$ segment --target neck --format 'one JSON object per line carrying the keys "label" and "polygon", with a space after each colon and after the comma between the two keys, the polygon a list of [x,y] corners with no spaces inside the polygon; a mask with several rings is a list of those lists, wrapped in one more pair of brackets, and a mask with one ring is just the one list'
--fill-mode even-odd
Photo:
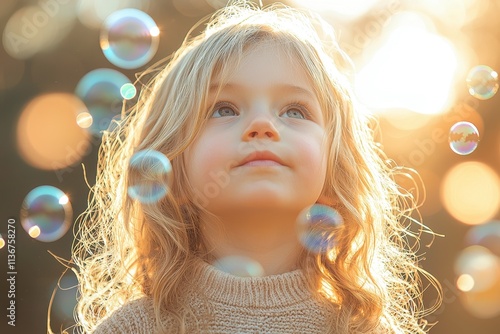
{"label": "neck", "polygon": [[265,275],[273,275],[288,272],[298,268],[298,264],[302,252],[302,248],[297,238],[295,222],[297,213],[287,214],[280,212],[260,212],[239,212],[234,214],[218,215],[218,221],[206,219],[202,220],[202,235],[210,254],[208,258],[209,262],[222,259],[231,256],[241,256],[249,258],[261,265]]}

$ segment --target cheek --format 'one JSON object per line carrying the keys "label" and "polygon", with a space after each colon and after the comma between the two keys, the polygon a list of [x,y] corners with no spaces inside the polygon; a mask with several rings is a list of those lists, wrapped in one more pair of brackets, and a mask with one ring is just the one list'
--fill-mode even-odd
{"label": "cheek", "polygon": [[192,182],[208,182],[210,172],[214,172],[219,170],[225,166],[225,161],[229,160],[227,153],[227,148],[222,138],[218,138],[215,136],[202,135],[192,144],[186,152],[187,152],[188,159],[186,160],[188,172],[188,176]]}
{"label": "cheek", "polygon": [[319,133],[304,138],[296,142],[294,146],[298,153],[299,164],[311,177],[323,180],[326,173],[327,159],[326,151],[326,146],[323,140],[321,133]]}

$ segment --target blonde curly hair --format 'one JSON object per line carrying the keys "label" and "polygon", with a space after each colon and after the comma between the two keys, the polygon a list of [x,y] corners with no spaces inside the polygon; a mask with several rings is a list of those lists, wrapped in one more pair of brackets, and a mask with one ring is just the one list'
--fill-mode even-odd
{"label": "blonde curly hair", "polygon": [[[418,247],[419,235],[411,231],[410,225],[421,223],[410,216],[416,207],[414,195],[397,184],[395,175],[406,175],[405,170],[389,162],[374,138],[375,124],[372,119],[357,109],[350,86],[351,62],[338,45],[331,27],[317,16],[282,5],[274,5],[262,8],[245,1],[239,1],[220,10],[212,17],[203,33],[195,37],[188,36],[180,48],[161,69],[145,72],[140,80],[153,72],[154,76],[143,88],[137,103],[130,109],[124,108],[121,121],[103,133],[99,154],[96,183],[91,189],[88,209],[79,217],[72,258],[79,281],[80,294],[76,312],[78,330],[91,333],[100,321],[125,303],[143,296],[153,299],[157,329],[162,333],[168,330],[160,315],[168,312],[175,321],[175,329],[167,332],[185,332],[187,318],[193,313],[187,305],[183,305],[181,283],[189,276],[189,269],[195,258],[207,255],[197,223],[201,212],[209,214],[202,205],[194,200],[185,172],[183,155],[207,121],[208,92],[212,77],[226,78],[251,45],[270,42],[278,46],[299,62],[310,77],[324,115],[329,143],[327,174],[322,196],[335,199],[334,207],[343,217],[343,227],[335,232],[337,243],[326,253],[307,255],[302,267],[318,295],[329,300],[336,317],[325,331],[333,333],[356,333],[376,330],[392,333],[425,333],[428,328],[423,318],[439,306],[439,298],[434,306],[427,308],[423,305],[423,277],[440,293],[439,283],[419,266]],[[160,202],[144,205],[127,197],[127,189],[134,172],[128,165],[133,153],[146,149],[163,152],[170,160],[175,175],[169,192]]]}

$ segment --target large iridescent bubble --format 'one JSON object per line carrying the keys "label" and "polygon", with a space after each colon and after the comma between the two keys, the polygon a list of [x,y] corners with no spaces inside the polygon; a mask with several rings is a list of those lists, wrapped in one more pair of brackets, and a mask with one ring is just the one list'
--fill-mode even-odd
{"label": "large iridescent bubble", "polygon": [[64,192],[57,188],[52,186],[45,185],[35,188],[27,194],[23,202],[20,214],[21,224],[25,231],[33,238],[45,242],[51,242],[59,239],[66,234],[71,225],[73,212],[71,204],[68,198]]}
{"label": "large iridescent bubble", "polygon": [[153,150],[143,150],[134,154],[130,160],[129,167],[128,193],[129,197],[144,204],[151,204],[159,201],[168,193],[172,180],[172,167],[168,158],[160,152]]}
{"label": "large iridescent bubble", "polygon": [[155,54],[158,48],[159,40],[159,30],[153,19],[147,14],[137,9],[128,8],[119,10],[108,16],[103,24],[100,37],[100,46],[106,58],[113,64],[121,68],[128,69],[134,69],[142,66],[149,62]]}
{"label": "large iridescent bubble", "polygon": [[331,249],[336,244],[337,240],[336,240],[338,228],[342,225],[343,220],[340,214],[334,209],[328,206],[319,204],[315,204],[303,210],[299,215],[297,219],[297,230],[299,239],[303,246],[314,253],[324,253]]}
{"label": "large iridescent bubble", "polygon": [[120,114],[123,106],[123,98],[122,93],[123,87],[129,87],[130,81],[124,74],[112,69],[100,68],[91,71],[81,78],[76,88],[75,93],[85,104],[90,115],[85,114],[87,127],[90,132],[95,135],[100,136],[102,131],[108,129],[111,121],[114,117]]}

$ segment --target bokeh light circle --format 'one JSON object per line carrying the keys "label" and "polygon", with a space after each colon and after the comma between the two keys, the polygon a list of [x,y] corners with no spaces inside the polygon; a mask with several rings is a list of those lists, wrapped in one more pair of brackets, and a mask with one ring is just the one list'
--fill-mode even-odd
{"label": "bokeh light circle", "polygon": [[152,59],[158,49],[159,39],[159,30],[154,20],[147,14],[141,10],[130,8],[126,8],[115,12],[108,16],[103,24],[100,37],[100,46],[105,56],[112,64],[125,69],[134,69],[144,65]]}
{"label": "bokeh light circle", "polygon": [[79,162],[82,158],[90,153],[91,149],[90,136],[87,130],[78,126],[78,114],[88,112],[85,104],[73,94],[61,93],[50,93],[36,96],[24,107],[17,124],[16,135],[18,152],[25,161],[33,167],[45,170],[62,170]]}
{"label": "bokeh light circle", "polygon": [[468,74],[466,80],[469,89],[469,93],[476,98],[483,100],[489,99],[495,95],[498,90],[499,86],[498,81],[498,73],[488,66],[484,65],[478,65],[471,69]]}
{"label": "bokeh light circle", "polygon": [[469,291],[483,291],[490,288],[500,280],[500,259],[489,251],[489,250],[481,246],[469,246],[461,251],[456,260],[454,268],[456,273],[459,277],[464,274],[469,275],[473,282],[470,287]]}
{"label": "bokeh light circle", "polygon": [[461,295],[460,298],[462,305],[466,311],[472,315],[477,318],[484,319],[488,319],[496,317],[500,314],[500,280],[490,288],[483,291],[469,291]]}
{"label": "bokeh light circle", "polygon": [[4,50],[12,57],[18,59],[27,59],[37,54],[53,50],[71,32],[76,20],[75,11],[75,5],[73,1],[65,1],[65,5],[59,4],[59,1],[46,1],[35,5],[23,6],[10,16],[3,29],[2,42]]}
{"label": "bokeh light circle", "polygon": [[128,196],[131,198],[145,204],[151,204],[159,201],[168,193],[172,180],[172,167],[168,158],[163,154],[154,150],[143,150],[134,154],[130,160],[129,165]]}
{"label": "bokeh light circle", "polygon": [[0,249],[2,249],[5,245],[6,243],[2,235],[0,233]]}
{"label": "bokeh light circle", "polygon": [[484,247],[475,245],[476,246],[470,246],[462,250],[455,262],[455,271],[458,276],[457,283],[457,287],[464,292],[460,295],[460,299],[463,306],[469,313],[479,318],[491,318],[500,314],[500,258],[492,253]]}
{"label": "bokeh light circle", "polygon": [[77,4],[76,9],[76,13],[80,22],[87,27],[91,29],[97,29],[101,28],[103,23],[109,15],[118,10],[128,8],[135,8],[144,11],[148,11],[150,6],[150,0],[108,0],[104,1],[100,0],[76,0]]}
{"label": "bokeh light circle", "polygon": [[297,218],[297,231],[299,240],[305,248],[315,253],[324,253],[329,251],[336,243],[336,236],[337,228],[342,225],[343,220],[340,214],[334,209],[328,206],[320,204],[315,204],[304,209]]}
{"label": "bokeh light circle", "polygon": [[65,193],[56,187],[46,185],[35,188],[29,192],[23,201],[20,214],[21,224],[23,228],[31,237],[44,242],[51,242],[59,239],[66,234],[71,225],[73,214],[72,207]]}
{"label": "bokeh light circle", "polygon": [[473,152],[477,148],[479,141],[479,133],[476,127],[472,123],[464,121],[455,123],[450,129],[449,136],[449,144],[452,151],[460,155],[467,155]]}
{"label": "bokeh light circle", "polygon": [[483,163],[471,161],[462,163],[456,165],[447,172],[442,181],[440,189],[440,198],[447,212],[457,220],[466,224],[475,225],[482,224],[493,218],[498,211],[500,204],[500,180],[495,170]]}
{"label": "bokeh light circle", "polygon": [[458,289],[465,292],[471,291],[474,286],[474,280],[472,276],[468,274],[461,274],[457,279],[457,280],[456,284]]}
{"label": "bokeh light circle", "polygon": [[214,262],[213,266],[220,270],[235,276],[246,277],[257,277],[264,276],[264,270],[260,263],[248,257],[234,255],[236,256],[229,256],[221,258]]}
{"label": "bokeh light circle", "polygon": [[102,131],[108,129],[111,121],[116,115],[120,114],[123,104],[123,97],[121,93],[121,88],[131,81],[123,74],[113,69],[99,68],[91,71],[81,78],[75,90],[75,92],[85,104],[91,116],[92,122],[88,128],[88,131],[95,135],[100,136]]}
{"label": "bokeh light circle", "polygon": [[466,244],[470,246],[474,245],[478,245],[486,248],[494,254],[500,258],[500,220],[493,220],[481,225],[475,226],[470,229],[467,233],[465,237]]}

